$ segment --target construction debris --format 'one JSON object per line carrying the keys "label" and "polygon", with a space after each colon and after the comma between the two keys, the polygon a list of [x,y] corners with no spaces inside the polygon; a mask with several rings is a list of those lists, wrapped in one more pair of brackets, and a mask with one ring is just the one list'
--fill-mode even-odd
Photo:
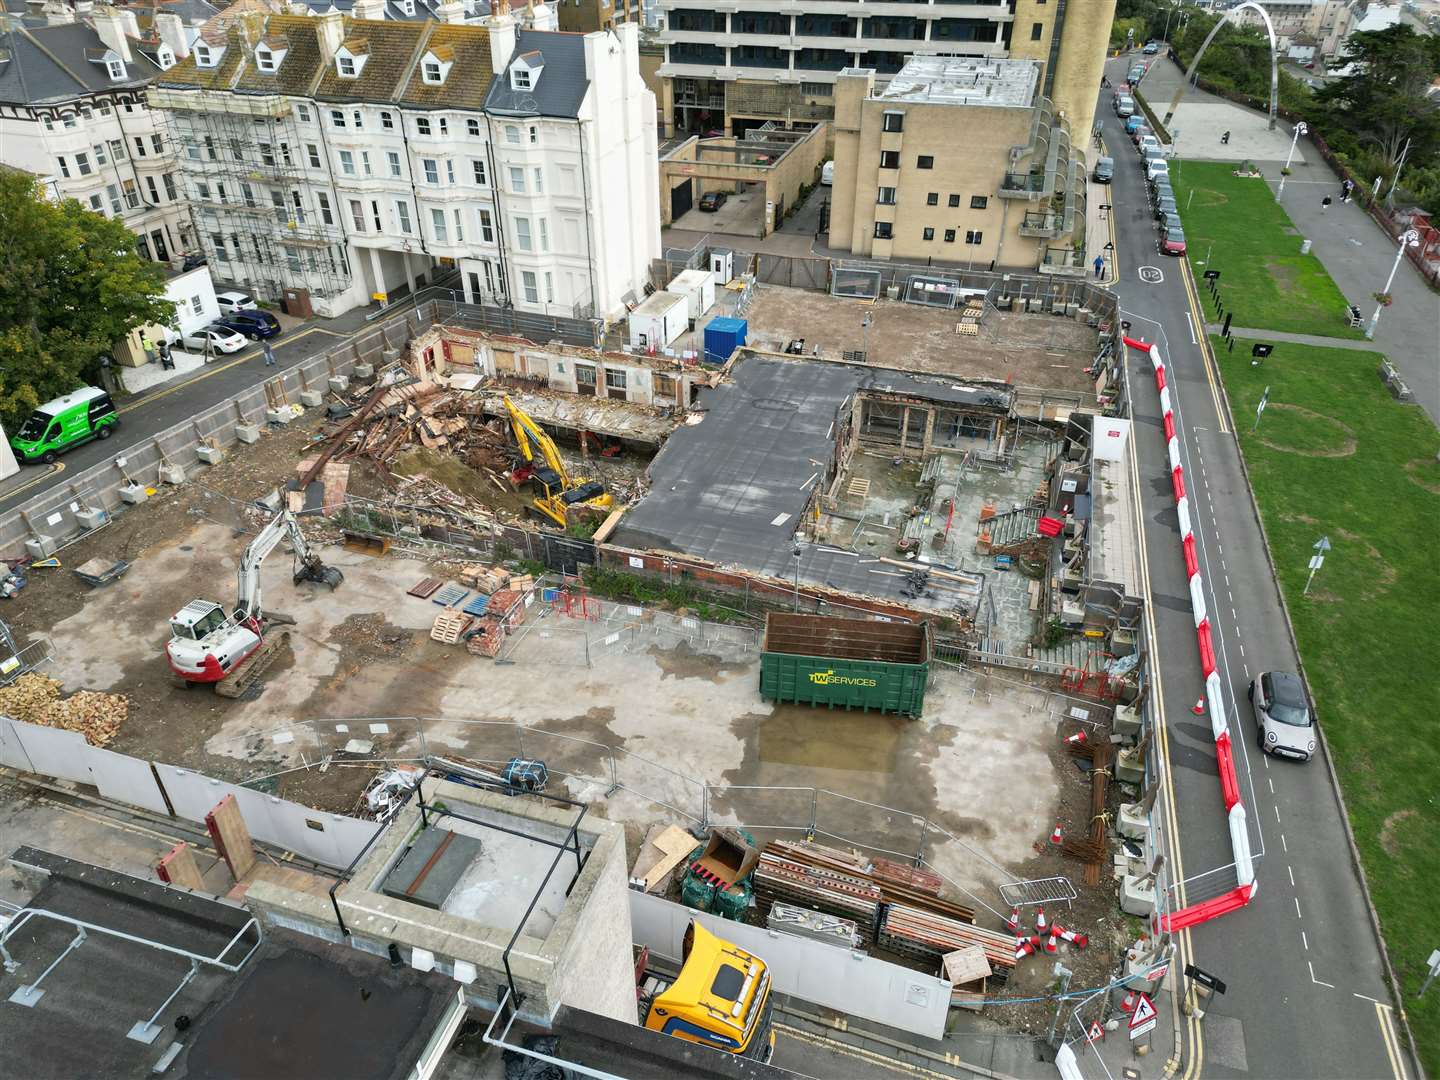
{"label": "construction debris", "polygon": [[771,907],[766,924],[769,929],[778,930],[847,948],[855,948],[860,944],[860,938],[855,923],[848,919],[837,917],[779,902],[775,902]]}
{"label": "construction debris", "polygon": [[666,827],[655,825],[650,830],[642,846],[631,873],[632,886],[646,892],[656,892],[670,879],[673,872],[697,846],[697,841],[689,832],[675,825]]}
{"label": "construction debris", "polygon": [[60,697],[62,685],[58,680],[32,673],[21,676],[10,686],[0,690],[0,712],[15,719],[41,726],[64,729],[82,734],[90,745],[103,747],[112,742],[128,715],[128,700],[125,696],[91,691],[79,691],[64,699]]}

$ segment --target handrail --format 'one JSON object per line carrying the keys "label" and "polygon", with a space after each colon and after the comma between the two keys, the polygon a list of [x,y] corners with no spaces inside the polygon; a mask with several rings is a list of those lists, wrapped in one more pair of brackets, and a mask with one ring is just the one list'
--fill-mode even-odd
{"label": "handrail", "polygon": [[[5,945],[9,938],[33,917],[50,918],[84,931],[97,933],[153,948],[233,973],[238,972],[264,939],[258,921],[253,917],[246,922],[215,957],[208,956],[113,929],[42,908],[26,907],[19,910],[0,934],[0,952],[6,971],[12,973],[20,966],[10,955]],[[224,962],[223,958],[252,926],[256,931],[256,942],[240,961],[233,965]]]}

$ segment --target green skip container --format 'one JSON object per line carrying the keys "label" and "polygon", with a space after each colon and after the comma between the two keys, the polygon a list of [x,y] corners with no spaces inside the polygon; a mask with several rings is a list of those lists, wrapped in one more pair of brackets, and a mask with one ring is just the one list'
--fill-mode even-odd
{"label": "green skip container", "polygon": [[769,701],[921,716],[930,660],[929,625],[773,612],[767,616],[760,680],[760,696]]}

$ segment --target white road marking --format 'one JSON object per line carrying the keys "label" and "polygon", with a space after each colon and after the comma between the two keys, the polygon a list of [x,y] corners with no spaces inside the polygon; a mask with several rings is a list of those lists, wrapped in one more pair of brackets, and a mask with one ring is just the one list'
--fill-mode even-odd
{"label": "white road marking", "polygon": [[1281,834],[1282,848],[1284,852],[1288,854],[1288,846],[1286,842],[1284,834]]}
{"label": "white road marking", "polygon": [[[1243,664],[1242,666],[1245,674],[1246,680],[1249,681],[1251,677],[1248,668],[1248,664]],[[1242,657],[1243,655],[1243,645],[1241,648]]]}
{"label": "white road marking", "polygon": [[1287,873],[1289,874],[1289,878],[1291,886],[1294,887],[1295,883],[1293,875],[1293,868],[1287,864]]}
{"label": "white road marking", "polygon": [[1308,950],[1308,938],[1305,932],[1302,929],[1302,942],[1304,947],[1307,952]]}
{"label": "white road marking", "polygon": [[1273,795],[1274,793],[1273,778],[1267,778],[1267,782],[1269,786],[1270,793]]}
{"label": "white road marking", "polygon": [[1186,310],[1185,316],[1190,335],[1192,341],[1192,345],[1198,345],[1193,321],[1190,312]]}
{"label": "white road marking", "polygon": [[[1243,642],[1239,646],[1239,650],[1242,657],[1243,658],[1245,654],[1244,649]],[[1249,679],[1248,664],[1244,666],[1247,679]]]}
{"label": "white road marking", "polygon": [[1298,897],[1291,897],[1294,901],[1295,906],[1297,914],[1297,919],[1303,919],[1303,917],[1298,899]]}
{"label": "white road marking", "polygon": [[1281,823],[1280,822],[1280,815],[1278,807],[1277,803],[1274,807],[1275,815],[1277,819],[1277,824]]}
{"label": "white road marking", "polygon": [[1386,1003],[1372,997],[1356,992],[1352,992],[1353,996],[1363,999],[1382,1006],[1389,1007]]}
{"label": "white road marking", "polygon": [[[1313,963],[1307,960],[1307,966],[1309,967],[1312,983],[1329,988],[1335,988],[1334,984],[1322,981],[1316,978],[1313,969]],[[1358,994],[1355,996],[1364,996]]]}

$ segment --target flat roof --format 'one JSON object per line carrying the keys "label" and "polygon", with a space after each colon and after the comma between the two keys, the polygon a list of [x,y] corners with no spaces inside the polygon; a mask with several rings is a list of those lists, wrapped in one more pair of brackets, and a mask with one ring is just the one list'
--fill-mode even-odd
{"label": "flat roof", "polygon": [[874,97],[882,101],[971,106],[1026,107],[1034,103],[1040,75],[1040,63],[1034,60],[1000,59],[942,56],[917,56],[909,59],[901,70]]}

